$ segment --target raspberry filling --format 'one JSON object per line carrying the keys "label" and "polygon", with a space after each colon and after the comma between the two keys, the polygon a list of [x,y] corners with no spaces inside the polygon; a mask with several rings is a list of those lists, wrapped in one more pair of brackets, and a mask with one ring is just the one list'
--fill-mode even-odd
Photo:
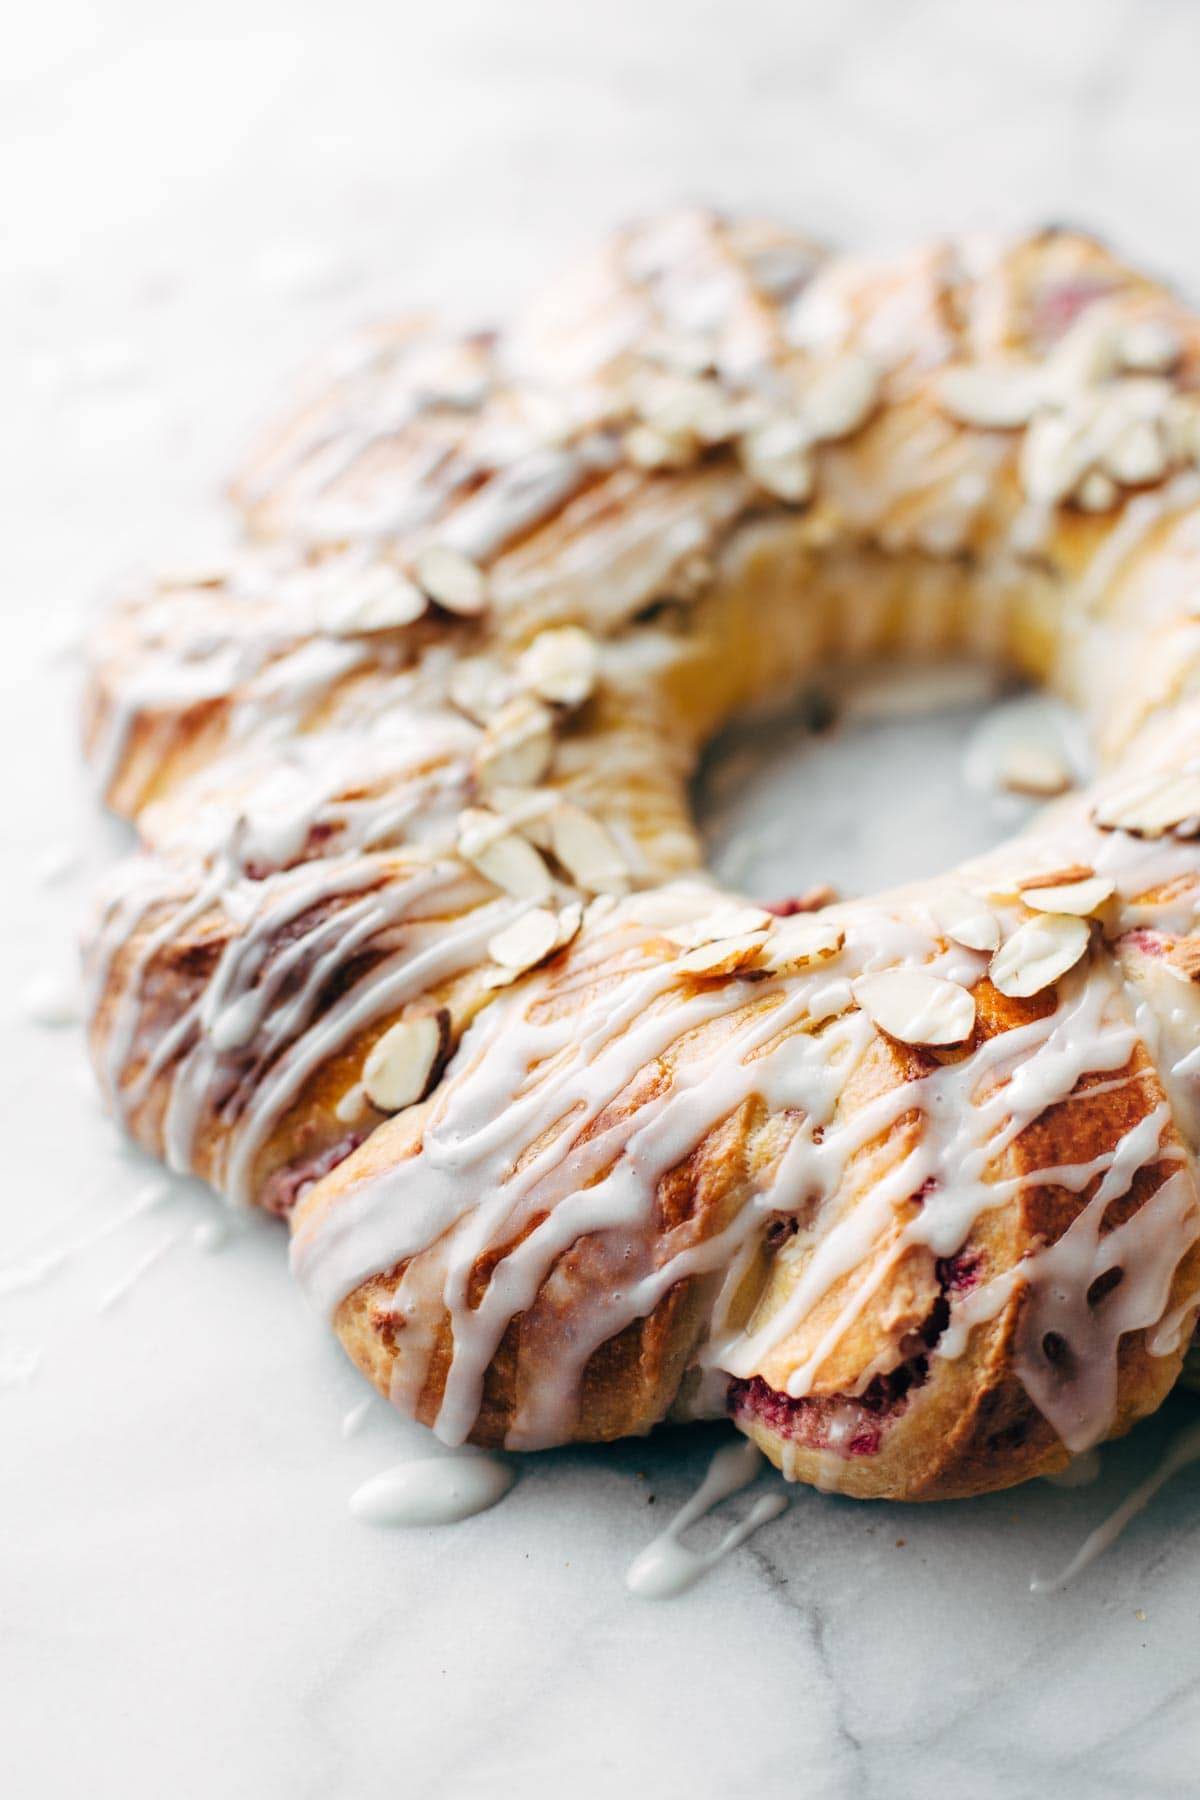
{"label": "raspberry filling", "polygon": [[844,1457],[871,1456],[880,1453],[887,1428],[906,1411],[912,1395],[929,1377],[929,1356],[949,1322],[951,1298],[968,1292],[981,1280],[982,1259],[976,1252],[964,1249],[935,1265],[941,1293],[919,1335],[923,1348],[884,1375],[876,1376],[861,1394],[793,1397],[772,1387],[760,1375],[731,1382],[727,1395],[727,1409],[734,1420],[757,1420],[782,1439],[809,1449],[831,1452]]}
{"label": "raspberry filling", "polygon": [[348,1157],[364,1140],[365,1133],[352,1131],[317,1155],[276,1169],[265,1183],[259,1201],[260,1208],[273,1215],[285,1217],[308,1189]]}

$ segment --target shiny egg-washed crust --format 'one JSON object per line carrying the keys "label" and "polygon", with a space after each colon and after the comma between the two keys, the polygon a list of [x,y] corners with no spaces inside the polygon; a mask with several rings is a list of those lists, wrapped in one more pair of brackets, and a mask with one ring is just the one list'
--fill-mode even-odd
{"label": "shiny egg-washed crust", "polygon": [[[831,663],[968,650],[1050,683],[1082,706],[1114,771],[1182,767],[1200,748],[1189,700],[1200,668],[1198,324],[1173,296],[1081,234],[1055,230],[1002,246],[962,239],[889,261],[835,257],[775,226],[688,213],[620,233],[501,334],[454,335],[411,319],[360,339],[253,456],[231,490],[249,537],[223,567],[168,575],[114,605],[93,641],[84,736],[109,804],[136,823],[143,847],[108,887],[90,937],[91,1042],[110,1104],[142,1145],[248,1203],[294,1214],[301,1251],[355,1193],[423,1154],[426,1125],[453,1098],[467,1027],[536,1007],[608,1005],[629,958],[679,962],[680,946],[622,908],[700,865],[686,782],[706,741],[736,711],[786,695]],[[931,1357],[958,1279],[929,1248],[887,1254],[921,1200],[906,1196],[886,1232],[757,1370],[726,1385],[734,1416],[793,1477],[913,1499],[999,1487],[1060,1464],[1066,1452],[1014,1369],[1022,1284],[957,1357]],[[609,1439],[714,1403],[699,1373],[719,1268],[681,1280],[593,1350],[562,1438]],[[1005,1151],[1003,1179],[1093,1161],[1161,1105],[1175,1120],[1105,1224],[1146,1203],[1195,1146],[1151,1029],[1176,1003],[1156,993],[1139,1015],[1126,1079],[1048,1105]],[[432,1424],[440,1411],[455,1340],[435,1279],[445,1239],[365,1274],[335,1306],[342,1341],[379,1388]],[[785,1115],[751,1091],[665,1174],[635,1235],[646,1259],[726,1232],[779,1157]],[[525,1403],[612,1269],[584,1232],[500,1334],[467,1432],[476,1443],[520,1442]],[[730,1312],[747,1330],[787,1301],[806,1251],[921,1138],[920,1110],[907,1109],[853,1156],[822,1217],[757,1246]],[[1083,1213],[1099,1178],[1078,1190],[1036,1182],[978,1215],[954,1256],[976,1284],[1033,1257]],[[977,978],[975,1036],[950,1057],[876,1033],[838,1103],[851,1114],[1052,1004],[1008,999]],[[1128,891],[1094,929],[1089,967],[1127,972],[1189,933],[1191,865],[1172,870],[1168,898]],[[411,1105],[391,1118],[360,1086],[369,1054],[396,1025],[436,1019],[437,1049]],[[559,913],[588,906],[579,938],[533,973],[500,973],[490,945],[535,902]],[[1122,1333],[1112,1432],[1159,1404],[1187,1342],[1151,1356],[1142,1330]],[[1096,862],[1110,840],[1073,801],[1046,819],[1038,856],[1045,869]],[[730,1022],[777,990],[729,976],[730,1006],[655,1060],[657,1079],[719,1049]],[[840,1296],[880,1278],[794,1405],[778,1399]],[[876,1448],[843,1455],[827,1441],[823,1411],[865,1395],[883,1421]],[[590,672],[577,693],[539,687],[538,648],[582,631]],[[638,1120],[645,1076],[630,1081],[587,1128],[612,1134],[616,1161]],[[443,588],[423,560],[449,549],[482,576],[481,597]],[[1194,1253],[1182,1239],[1164,1317],[1197,1287]],[[388,1302],[405,1273],[418,1287],[430,1268],[416,1323]],[[521,839],[521,878],[496,877],[495,838]],[[1053,375],[1023,416],[1002,385]],[[492,1242],[470,1275],[482,1295],[507,1249]],[[1002,387],[955,400],[948,383],[963,372]]]}

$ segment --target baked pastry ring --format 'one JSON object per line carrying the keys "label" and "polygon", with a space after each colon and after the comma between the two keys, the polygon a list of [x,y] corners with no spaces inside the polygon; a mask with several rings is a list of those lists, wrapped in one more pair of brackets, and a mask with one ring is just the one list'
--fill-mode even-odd
{"label": "baked pastry ring", "polygon": [[[142,845],[103,897],[89,943],[92,1047],[110,1105],[143,1145],[248,1203],[292,1216],[295,1271],[376,1387],[448,1439],[526,1448],[647,1431],[662,1419],[728,1412],[790,1476],[864,1495],[919,1499],[988,1491],[1046,1471],[1157,1406],[1178,1376],[1200,1301],[1200,1216],[1195,1177],[1200,1063],[1200,326],[1173,296],[1080,234],[1055,230],[1006,245],[963,239],[886,262],[834,257],[775,227],[689,212],[622,232],[501,336],[452,337],[415,319],[363,339],[252,459],[232,490],[248,535],[228,568],[165,579],[114,608],[94,643],[85,735],[109,802],[136,822]],[[686,785],[700,748],[722,721],[839,658],[977,651],[1058,688],[1090,721],[1104,774],[994,855],[908,889],[785,919],[717,891],[703,878]]]}

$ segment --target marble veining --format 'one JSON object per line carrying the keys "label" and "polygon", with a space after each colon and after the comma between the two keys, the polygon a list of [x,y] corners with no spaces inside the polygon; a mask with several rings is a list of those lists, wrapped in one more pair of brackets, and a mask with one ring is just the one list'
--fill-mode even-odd
{"label": "marble veining", "polygon": [[[648,1607],[625,1592],[624,1570],[694,1491],[724,1439],[719,1427],[525,1459],[504,1502],[455,1528],[373,1531],[349,1515],[348,1498],[373,1475],[431,1452],[427,1439],[374,1405],[343,1435],[362,1388],[290,1288],[276,1233],[256,1221],[209,1255],[211,1202],[188,1183],[141,1210],[151,1171],[117,1147],[90,1094],[73,1029],[39,1027],[22,1002],[39,972],[66,967],[86,868],[106,843],[74,760],[72,649],[89,596],[126,563],[213,544],[202,501],[288,370],[359,317],[424,298],[470,318],[528,290],[562,252],[630,211],[697,194],[775,212],[847,243],[896,242],[950,225],[1064,217],[1092,223],[1197,291],[1200,247],[1188,234],[1180,187],[1200,151],[1194,96],[1200,17],[1188,0],[820,6],[763,0],[721,10],[676,0],[563,10],[547,0],[321,7],[217,0],[194,32],[118,0],[101,13],[61,0],[2,27],[11,106],[0,166],[11,273],[4,371],[8,573],[0,660],[9,878],[2,900],[0,1050],[9,1156],[0,1265],[0,1682],[5,1790],[35,1800],[173,1795],[239,1800],[660,1794],[891,1800],[948,1788],[996,1800],[1164,1800],[1194,1791],[1199,1718],[1200,1469],[1182,1469],[1099,1565],[1060,1595],[1031,1595],[1030,1577],[1055,1574],[1197,1412],[1182,1399],[1104,1456],[1097,1481],[927,1509],[866,1506],[807,1491],[684,1596]],[[705,801],[718,868],[765,899],[825,879],[851,891],[970,853],[1013,828],[959,774],[977,704],[923,722],[861,713],[853,733],[812,740],[803,727],[742,732],[711,765]],[[688,1532],[703,1553],[768,1485],[767,1477]],[[171,1246],[109,1307],[102,1303],[168,1239]]]}

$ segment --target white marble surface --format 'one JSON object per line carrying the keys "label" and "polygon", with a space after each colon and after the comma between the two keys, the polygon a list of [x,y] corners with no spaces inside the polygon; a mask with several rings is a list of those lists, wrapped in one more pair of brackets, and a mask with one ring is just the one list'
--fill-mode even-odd
{"label": "white marble surface", "polygon": [[[419,1446],[378,1404],[350,1442],[340,1432],[357,1383],[289,1287],[276,1234],[251,1228],[213,1256],[192,1241],[209,1203],[177,1184],[161,1204],[0,1303],[0,1783],[17,1800],[175,1795],[235,1800],[594,1795],[1164,1796],[1196,1791],[1200,1472],[1184,1473],[1092,1576],[1051,1602],[1027,1593],[1029,1575],[1055,1568],[1151,1458],[1168,1420],[1106,1454],[1100,1485],[921,1510],[870,1507],[799,1492],[787,1514],[682,1601],[654,1607],[625,1596],[621,1573],[664,1514],[692,1490],[720,1434],[710,1431],[526,1461],[512,1496],[492,1514],[444,1532],[372,1532],[346,1513],[353,1486]],[[0,610],[6,864],[0,931],[0,1057],[5,1097],[4,1270],[118,1216],[151,1176],[117,1149],[87,1090],[75,1034],[34,1029],[19,1004],[30,978],[67,964],[83,877],[42,885],[33,872],[65,846],[104,847],[72,758],[73,669],[46,654],[107,574],[131,560],[195,550],[219,524],[210,495],[242,432],[306,348],[394,299],[435,299],[467,315],[504,302],[565,251],[627,211],[686,195],[769,206],[847,241],[894,240],[945,224],[1083,217],[1183,279],[1200,278],[1190,196],[1200,145],[1195,89],[1200,13],[1188,2],[801,5],[795,0],[352,4],[215,0],[188,15],[141,0],[49,1],[0,25],[0,215],[5,219],[4,466],[6,581]],[[716,766],[714,839],[740,879],[767,895],[828,875],[849,886],[918,871],[1000,828],[960,784],[965,713],[935,725],[874,727],[816,748],[776,732],[754,766]],[[757,807],[790,814],[792,830],[753,846],[728,839],[729,793],[759,781]],[[162,1258],[124,1298],[104,1300],[145,1256]]]}

